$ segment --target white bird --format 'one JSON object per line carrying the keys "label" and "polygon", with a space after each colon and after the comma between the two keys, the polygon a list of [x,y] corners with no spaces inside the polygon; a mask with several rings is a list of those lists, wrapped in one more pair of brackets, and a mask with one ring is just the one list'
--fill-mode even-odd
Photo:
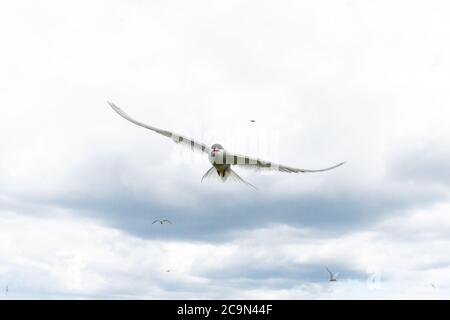
{"label": "white bird", "polygon": [[231,166],[239,166],[245,168],[264,169],[275,170],[290,173],[303,173],[322,172],[334,169],[344,164],[345,161],[331,167],[315,170],[297,168],[274,163],[269,161],[249,157],[249,156],[235,154],[228,152],[219,144],[213,144],[210,148],[205,144],[175,133],[144,124],[130,117],[121,109],[111,102],[108,103],[114,111],[127,120],[137,125],[153,131],[173,140],[176,143],[189,147],[194,151],[199,151],[207,155],[212,167],[202,176],[202,182],[205,178],[210,177],[216,173],[224,182],[230,177],[240,182],[242,182],[254,188],[255,187],[240,177],[236,172],[231,169]]}
{"label": "white bird", "polygon": [[330,277],[329,281],[332,282],[336,282],[337,280],[337,276],[338,278],[339,273],[334,274],[333,272],[328,269],[328,267],[326,267],[326,269],[330,275]]}
{"label": "white bird", "polygon": [[152,224],[154,224],[158,222],[162,225],[167,223],[172,224],[172,222],[166,219],[160,220],[162,219],[158,219],[152,222]]}

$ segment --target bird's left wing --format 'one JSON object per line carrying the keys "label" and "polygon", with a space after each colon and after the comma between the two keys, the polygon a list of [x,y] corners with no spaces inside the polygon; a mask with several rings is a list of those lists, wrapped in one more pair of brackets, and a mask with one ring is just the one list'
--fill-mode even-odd
{"label": "bird's left wing", "polygon": [[108,103],[114,111],[115,111],[121,116],[127,120],[137,125],[153,131],[158,133],[164,136],[172,139],[175,143],[180,144],[186,146],[190,148],[194,151],[199,151],[205,153],[210,153],[210,148],[205,144],[175,133],[165,130],[154,127],[140,122],[132,118],[127,114],[120,108],[113,103],[108,101]]}
{"label": "bird's left wing", "polygon": [[304,169],[287,166],[260,159],[248,157],[248,156],[233,154],[227,154],[225,155],[226,159],[225,160],[227,164],[236,165],[240,166],[244,168],[264,169],[275,170],[283,172],[294,173],[306,173],[321,172],[331,170],[336,168],[344,164],[346,162],[342,162],[336,165],[326,168],[313,170],[309,169]]}

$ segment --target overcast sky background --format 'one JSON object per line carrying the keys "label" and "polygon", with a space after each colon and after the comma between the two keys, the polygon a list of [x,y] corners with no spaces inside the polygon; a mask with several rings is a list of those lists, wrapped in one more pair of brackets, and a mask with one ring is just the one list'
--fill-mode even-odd
{"label": "overcast sky background", "polygon": [[[3,1],[0,6],[0,298],[224,298],[327,299],[348,298],[450,298],[450,80],[450,5],[449,1],[232,1],[49,1]],[[263,174],[238,168],[237,172],[259,188],[258,192],[239,184],[199,180],[210,165],[206,157],[193,154],[165,138],[123,120],[108,107],[106,100],[113,101],[138,120],[201,140],[208,144],[221,143],[230,151],[253,154],[288,165],[315,169],[346,160],[348,164],[331,172],[305,175],[279,173]],[[328,283],[325,265],[341,274],[338,283]],[[156,218],[169,218],[174,225],[151,225]]]}

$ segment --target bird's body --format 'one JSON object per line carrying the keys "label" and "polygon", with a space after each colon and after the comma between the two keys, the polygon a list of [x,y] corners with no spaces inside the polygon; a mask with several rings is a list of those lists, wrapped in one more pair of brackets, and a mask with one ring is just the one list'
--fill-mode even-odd
{"label": "bird's body", "polygon": [[216,170],[218,175],[225,181],[228,176],[229,175],[231,166],[228,164],[222,165],[224,164],[213,164],[213,165]]}
{"label": "bird's body", "polygon": [[217,174],[224,180],[227,178],[230,172],[231,165],[227,163],[223,160],[226,156],[226,152],[220,144],[215,144],[211,147],[211,151],[208,155],[208,158],[210,162],[216,170]]}
{"label": "bird's body", "polygon": [[239,176],[232,168],[232,166],[240,166],[245,168],[264,169],[275,170],[290,173],[300,173],[321,172],[331,170],[345,164],[343,162],[328,168],[315,170],[303,169],[277,164],[272,162],[237,154],[231,153],[227,151],[219,144],[213,144],[210,148],[205,144],[175,133],[148,125],[135,120],[129,116],[122,110],[113,103],[108,102],[111,107],[121,116],[127,120],[137,125],[153,131],[171,139],[176,143],[189,147],[194,151],[198,151],[207,155],[212,167],[203,176],[202,181],[206,178],[213,176],[216,172],[223,182],[232,177],[238,181],[254,187]]}

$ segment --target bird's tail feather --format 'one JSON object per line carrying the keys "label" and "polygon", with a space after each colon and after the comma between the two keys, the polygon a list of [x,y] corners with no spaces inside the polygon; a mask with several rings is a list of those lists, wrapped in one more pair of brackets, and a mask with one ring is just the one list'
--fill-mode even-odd
{"label": "bird's tail feather", "polygon": [[215,168],[213,167],[211,167],[203,176],[201,180],[203,183],[203,180],[208,178],[213,177],[216,172]]}
{"label": "bird's tail feather", "polygon": [[220,177],[217,173],[216,168],[212,167],[203,175],[203,176],[201,180],[202,182],[206,179],[211,178],[218,178],[222,180],[224,182],[230,177],[234,180],[238,182],[243,183],[257,190],[255,186],[250,183],[246,181],[230,168],[230,169],[226,170],[224,175]]}
{"label": "bird's tail feather", "polygon": [[246,181],[241,177],[234,171],[231,169],[229,169],[229,177],[230,177],[237,181],[245,184],[257,190],[257,188],[253,185],[250,183]]}

